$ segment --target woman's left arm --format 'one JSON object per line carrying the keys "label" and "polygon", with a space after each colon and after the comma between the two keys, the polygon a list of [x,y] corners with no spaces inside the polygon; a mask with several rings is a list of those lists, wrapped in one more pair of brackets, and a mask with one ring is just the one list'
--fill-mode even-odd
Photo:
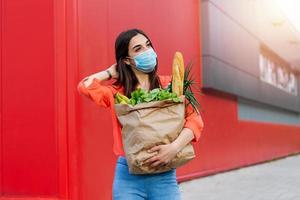
{"label": "woman's left arm", "polygon": [[180,134],[179,135],[179,136],[170,144],[174,146],[174,149],[176,149],[176,153],[177,153],[182,149],[189,143],[194,139],[194,134],[192,130],[188,128],[183,128]]}
{"label": "woman's left arm", "polygon": [[201,115],[194,111],[190,103],[186,108],[185,117],[185,122],[184,127],[179,135],[172,143],[172,145],[174,145],[178,152],[186,146],[189,142],[195,143],[199,141],[203,128],[204,125],[203,122]]}
{"label": "woman's left arm", "polygon": [[148,150],[149,153],[156,151],[158,151],[158,154],[153,156],[145,161],[145,163],[149,163],[148,162],[152,163],[150,167],[155,167],[161,165],[167,164],[168,163],[175,157],[177,153],[183,149],[187,144],[191,142],[195,143],[199,141],[203,127],[203,122],[200,114],[197,114],[193,109],[191,105],[190,104],[186,107],[185,116],[185,120],[186,120],[183,128],[179,135],[172,143],[168,144],[155,146]]}

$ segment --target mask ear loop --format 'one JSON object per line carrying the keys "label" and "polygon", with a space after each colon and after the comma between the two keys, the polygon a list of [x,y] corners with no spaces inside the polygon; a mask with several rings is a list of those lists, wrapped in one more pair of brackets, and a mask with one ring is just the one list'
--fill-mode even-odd
{"label": "mask ear loop", "polygon": [[[129,66],[136,68],[137,68],[136,65],[133,65],[129,62],[130,63]],[[128,58],[132,60],[135,60],[132,58],[128,56],[125,57]],[[127,65],[129,64],[124,63]],[[135,62],[136,61],[134,61],[134,62]]]}

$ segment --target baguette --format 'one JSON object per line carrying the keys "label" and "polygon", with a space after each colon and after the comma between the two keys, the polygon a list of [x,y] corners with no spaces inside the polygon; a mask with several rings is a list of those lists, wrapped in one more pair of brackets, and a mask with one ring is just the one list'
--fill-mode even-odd
{"label": "baguette", "polygon": [[184,62],[182,54],[179,52],[175,52],[175,54],[173,60],[172,71],[173,75],[172,82],[172,92],[176,93],[178,95],[176,96],[180,96],[183,95],[183,91],[184,73]]}

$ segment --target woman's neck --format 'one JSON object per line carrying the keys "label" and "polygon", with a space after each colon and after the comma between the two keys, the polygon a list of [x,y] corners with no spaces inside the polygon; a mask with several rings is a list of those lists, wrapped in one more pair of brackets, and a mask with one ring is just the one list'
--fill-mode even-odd
{"label": "woman's neck", "polygon": [[138,88],[139,86],[144,89],[149,90],[150,85],[149,82],[150,84],[149,78],[149,74],[144,73],[134,69],[135,74],[139,82],[138,84]]}

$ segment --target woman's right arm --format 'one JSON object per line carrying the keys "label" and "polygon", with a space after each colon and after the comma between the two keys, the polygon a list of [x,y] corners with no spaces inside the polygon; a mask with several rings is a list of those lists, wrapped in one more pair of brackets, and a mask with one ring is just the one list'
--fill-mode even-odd
{"label": "woman's right arm", "polygon": [[[101,84],[101,82],[106,80],[109,78],[109,74],[104,70],[91,75],[84,78],[80,81],[77,87],[79,93],[83,94],[91,99],[97,104],[101,106],[108,107],[110,106],[113,95],[112,87],[106,86]],[[107,69],[111,72],[112,78],[118,78],[118,74],[116,71],[116,63],[115,63]]]}
{"label": "woman's right arm", "polygon": [[97,73],[96,73],[84,78],[83,81],[84,86],[87,87],[93,82],[93,78],[95,78],[99,80],[99,81],[103,81],[109,79],[109,75],[107,71],[107,70],[111,73],[112,77],[113,78],[117,78],[118,76],[117,72],[116,71],[116,63],[114,64],[107,69],[103,71],[101,71]]}

